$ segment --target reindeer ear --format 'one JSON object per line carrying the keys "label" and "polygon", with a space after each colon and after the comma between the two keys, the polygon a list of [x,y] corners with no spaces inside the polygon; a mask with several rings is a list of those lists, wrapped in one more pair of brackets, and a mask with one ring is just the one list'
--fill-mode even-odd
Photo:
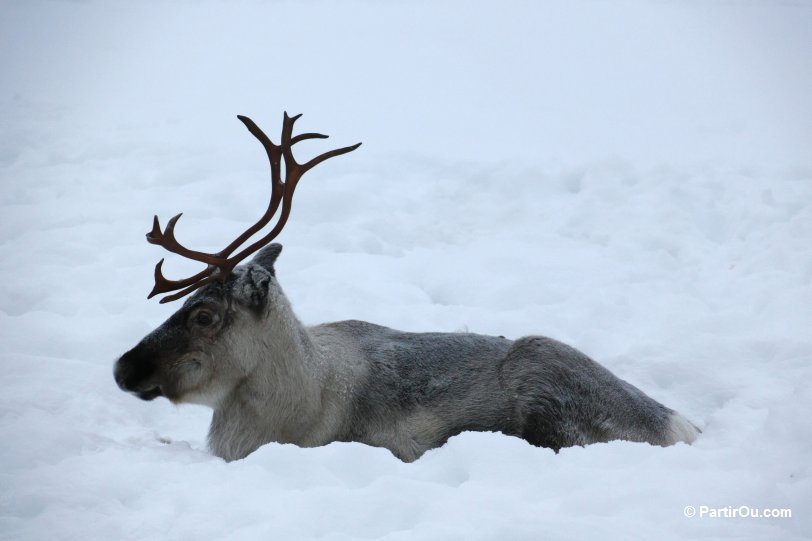
{"label": "reindeer ear", "polygon": [[261,266],[267,270],[273,275],[275,275],[274,264],[282,250],[282,245],[277,243],[272,243],[262,249],[256,254],[252,260],[252,262]]}
{"label": "reindeer ear", "polygon": [[235,298],[260,313],[266,305],[270,282],[275,274],[273,266],[282,249],[281,244],[273,243],[260,250],[251,261],[252,265],[245,266],[244,271],[237,279],[232,290]]}
{"label": "reindeer ear", "polygon": [[233,297],[241,303],[248,306],[259,313],[261,313],[267,301],[269,286],[271,279],[271,275],[268,271],[254,267],[249,266],[245,270],[237,279],[232,290]]}

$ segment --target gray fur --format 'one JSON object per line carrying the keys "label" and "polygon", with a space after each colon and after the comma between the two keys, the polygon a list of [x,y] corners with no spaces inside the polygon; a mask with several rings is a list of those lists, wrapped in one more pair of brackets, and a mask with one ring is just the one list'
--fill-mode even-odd
{"label": "gray fur", "polygon": [[[387,448],[401,460],[412,461],[464,430],[497,431],[552,449],[620,439],[664,445],[695,440],[698,430],[679,414],[667,408],[578,351],[549,338],[532,336],[516,340],[465,333],[407,333],[360,321],[345,321],[306,327],[299,322],[276,279],[273,265],[282,248],[275,243],[262,250],[251,263],[237,268],[225,284],[214,283],[198,290],[172,317],[117,361],[114,375],[120,387],[146,400],[164,396],[176,403],[188,402],[206,404],[214,409],[208,442],[213,453],[227,460],[243,458],[267,442],[293,443],[304,447],[319,446],[335,441],[354,441]],[[212,315],[212,324],[196,323],[202,311]]]}

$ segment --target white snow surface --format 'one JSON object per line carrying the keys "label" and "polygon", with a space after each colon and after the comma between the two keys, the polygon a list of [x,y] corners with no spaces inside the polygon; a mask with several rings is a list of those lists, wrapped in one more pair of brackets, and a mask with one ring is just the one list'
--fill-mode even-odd
{"label": "white snow surface", "polygon": [[[534,540],[543,539],[809,539],[812,535],[812,308],[812,5],[807,2],[709,1],[435,2],[3,2],[0,6],[0,274],[0,435],[0,538],[17,540],[238,539]],[[178,308],[148,300],[154,262],[167,254],[143,241],[154,213],[166,220],[184,210],[176,232],[183,243],[202,250],[218,250],[264,211],[269,191],[266,157],[234,115],[247,114],[277,140],[283,110],[304,114],[296,129],[329,133],[330,140],[300,144],[299,157],[362,141],[360,150],[324,163],[301,180],[277,269],[279,279],[304,323],[359,318],[409,331],[467,331],[506,336],[545,334],[577,347],[702,428],[696,444],[663,448],[620,441],[554,452],[496,433],[465,433],[407,465],[382,449],[347,442],[309,449],[271,443],[233,464],[209,455],[205,445],[210,409],[139,401],[115,387],[113,361]],[[688,518],[688,506],[792,508],[792,518]],[[195,265],[168,254],[164,272],[175,278],[197,270]]]}

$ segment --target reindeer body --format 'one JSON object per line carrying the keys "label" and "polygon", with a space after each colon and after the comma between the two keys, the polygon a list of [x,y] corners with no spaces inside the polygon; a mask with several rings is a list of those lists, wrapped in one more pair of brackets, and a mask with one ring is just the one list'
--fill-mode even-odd
{"label": "reindeer body", "polygon": [[[270,441],[309,447],[340,441],[354,441],[387,448],[401,460],[411,461],[463,431],[495,431],[524,438],[532,444],[557,450],[563,447],[620,439],[666,445],[695,439],[697,430],[679,414],[663,406],[573,348],[546,337],[527,337],[516,340],[466,333],[407,333],[360,321],[346,321],[306,327],[299,322],[276,279],[273,264],[282,247],[274,244],[261,251],[252,263],[237,268],[227,282],[207,285],[185,302],[184,307],[117,362],[115,373],[119,386],[147,400],[163,395],[175,402],[203,403],[214,409],[208,442],[213,453],[227,460],[240,459]],[[201,310],[217,315],[215,325],[198,326]]]}

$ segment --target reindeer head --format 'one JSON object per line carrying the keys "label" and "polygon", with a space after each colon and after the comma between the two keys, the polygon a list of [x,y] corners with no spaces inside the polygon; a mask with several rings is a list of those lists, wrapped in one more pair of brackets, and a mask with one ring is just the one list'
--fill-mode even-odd
{"label": "reindeer head", "polygon": [[[192,402],[214,406],[253,370],[257,357],[247,350],[257,347],[265,334],[260,328],[269,299],[280,292],[275,286],[274,263],[281,250],[281,244],[267,244],[280,233],[290,214],[293,193],[301,176],[310,169],[329,158],[355,150],[361,143],[324,153],[303,164],[296,163],[291,147],[301,140],[328,137],[314,132],[292,136],[293,125],[300,115],[289,117],[285,112],[280,146],[276,145],[247,117],[238,117],[264,146],[271,165],[272,187],[271,199],[266,213],[227,247],[216,253],[205,253],[187,249],[176,240],[174,230],[180,214],[171,219],[163,232],[156,216],[146,240],[177,254],[208,264],[204,270],[184,280],[167,280],[162,273],[162,259],[155,267],[155,287],[148,296],[181,290],[162,299],[162,303],[175,300],[195,292],[175,314],[116,362],[114,370],[115,379],[120,388],[148,401],[162,395],[174,402]],[[233,256],[231,254],[269,223],[281,205],[282,209],[277,223],[269,233]],[[240,262],[266,245],[249,264],[236,267]],[[281,176],[281,163],[285,162],[285,180]]]}
{"label": "reindeer head", "polygon": [[272,339],[262,327],[269,300],[275,293],[274,263],[281,250],[281,244],[271,244],[258,253],[250,263],[235,268],[225,280],[214,281],[198,289],[175,314],[118,359],[114,372],[115,379],[120,388],[148,401],[163,395],[174,403],[196,403],[215,407],[239,382],[253,371],[257,356],[250,351],[263,346],[257,340]]}

